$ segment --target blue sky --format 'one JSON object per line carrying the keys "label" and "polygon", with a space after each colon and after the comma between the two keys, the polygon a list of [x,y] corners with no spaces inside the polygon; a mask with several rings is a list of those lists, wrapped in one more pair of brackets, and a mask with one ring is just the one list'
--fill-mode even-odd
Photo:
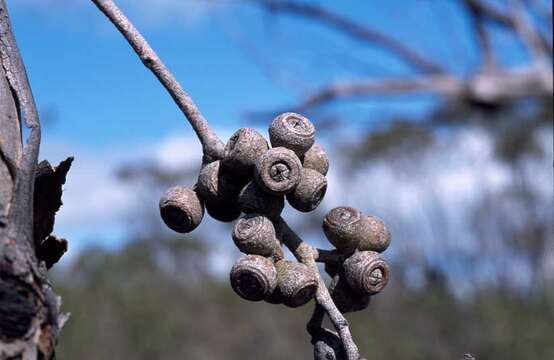
{"label": "blue sky", "polygon": [[[114,177],[115,170],[123,164],[147,158],[157,161],[168,167],[196,166],[200,159],[200,149],[186,120],[151,73],[145,69],[123,38],[89,0],[10,0],[9,6],[17,40],[25,61],[35,97],[44,121],[42,157],[55,162],[70,154],[77,156],[64,193],[65,204],[57,220],[56,232],[70,239],[72,250],[91,243],[99,243],[109,246],[120,243],[129,231],[129,211],[143,206],[135,189],[123,186]],[[315,25],[287,17],[272,17],[252,6],[237,5],[235,1],[121,0],[119,3],[225,140],[235,129],[245,125],[243,114],[250,110],[266,110],[293,104],[313,88],[330,81],[362,76],[380,76],[410,72],[403,64],[387,54]],[[436,59],[458,74],[466,74],[477,66],[478,60],[467,22],[454,1],[422,0],[369,2],[367,1],[321,1],[327,7],[383,30]],[[360,102],[349,102],[341,111],[366,114],[372,122],[398,115],[421,116],[435,100],[429,97],[386,99],[381,97]],[[497,31],[504,63],[517,65],[527,60],[520,46],[503,32]],[[366,206],[388,215],[388,204],[398,202],[385,199],[381,203],[369,199]],[[501,171],[487,158],[486,163],[494,179]],[[157,202],[149,201],[145,211],[156,212]],[[470,179],[464,183],[470,191],[479,183]],[[402,187],[393,178],[382,187]],[[334,200],[348,195],[338,192]],[[337,205],[328,200],[325,206]]]}
{"label": "blue sky", "polygon": [[[217,126],[236,126],[247,110],[267,110],[292,104],[314,86],[333,80],[368,75],[410,72],[402,63],[378,50],[372,49],[318,26],[289,17],[271,17],[257,8],[231,1],[124,0],[119,2],[171,70],[190,93],[210,121]],[[17,39],[25,60],[37,102],[45,118],[45,141],[52,136],[93,148],[130,141],[149,141],[171,134],[190,130],[169,97],[151,74],[145,69],[120,35],[88,0],[20,0],[9,2]],[[454,2],[420,1],[383,1],[372,7],[361,1],[332,2],[324,0],[324,5],[343,14],[372,25],[434,57],[458,73],[466,72],[477,63],[474,45],[467,31],[467,23]],[[397,100],[379,99],[355,105],[352,109],[373,110],[377,116],[395,115],[398,111],[419,112],[427,108],[428,98]],[[507,38],[504,42],[508,62],[516,63],[523,60],[521,52]],[[269,77],[267,67],[274,73]],[[343,63],[337,64],[338,56]]]}

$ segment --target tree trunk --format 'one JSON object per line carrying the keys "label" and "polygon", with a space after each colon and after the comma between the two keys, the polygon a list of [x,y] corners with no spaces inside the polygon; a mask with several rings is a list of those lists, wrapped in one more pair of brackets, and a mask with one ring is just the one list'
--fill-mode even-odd
{"label": "tree trunk", "polygon": [[[40,140],[40,129],[36,109],[23,64],[12,33],[5,0],[0,0],[0,54],[1,58],[0,75],[0,359],[52,359],[58,334],[67,316],[59,313],[60,300],[54,293],[47,279],[47,269],[60,258],[67,247],[67,241],[51,235],[55,213],[61,205],[61,189],[72,160],[68,159],[54,169],[47,162],[37,163]],[[29,134],[25,144],[22,137],[22,126],[29,128]]]}

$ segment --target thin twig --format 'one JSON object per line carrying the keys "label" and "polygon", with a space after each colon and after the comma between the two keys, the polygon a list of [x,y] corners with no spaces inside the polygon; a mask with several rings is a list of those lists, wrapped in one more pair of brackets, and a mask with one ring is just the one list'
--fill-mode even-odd
{"label": "thin twig", "polygon": [[427,58],[408,46],[384,33],[363,24],[357,23],[352,20],[313,4],[303,3],[295,1],[283,0],[255,0],[253,1],[267,7],[269,11],[288,13],[304,17],[331,27],[356,39],[372,45],[378,46],[387,50],[407,63],[421,71],[427,73],[441,73],[445,72],[441,65]]}
{"label": "thin twig", "polygon": [[313,248],[312,250],[315,262],[319,262],[324,263],[337,264],[342,263],[344,260],[344,255],[339,252],[336,250],[328,250],[316,248]]}
{"label": "thin twig", "polygon": [[476,5],[476,3],[470,0],[465,0],[464,3],[467,9],[474,27],[478,45],[481,51],[483,70],[486,72],[494,71],[497,67],[498,63],[494,53],[491,39],[485,25],[485,18],[480,10]]}
{"label": "thin twig", "polygon": [[205,157],[209,161],[222,158],[224,146],[223,143],[216,134],[209,126],[207,121],[197,107],[193,100],[163,63],[156,53],[150,46],[144,38],[127,17],[123,13],[112,0],[91,0],[106,16],[115,26],[128,42],[137,54],[143,63],[158,79],[169,93],[179,108],[184,114],[196,133],[203,147],[203,152]]}
{"label": "thin twig", "polygon": [[314,248],[302,240],[288,225],[281,217],[275,224],[281,241],[285,244],[298,260],[313,269],[318,279],[318,287],[315,299],[318,305],[324,309],[329,318],[339,335],[348,360],[359,360],[359,351],[353,339],[350,331],[348,322],[342,314],[337,308],[333,301],[325,284],[320,274],[314,258]]}

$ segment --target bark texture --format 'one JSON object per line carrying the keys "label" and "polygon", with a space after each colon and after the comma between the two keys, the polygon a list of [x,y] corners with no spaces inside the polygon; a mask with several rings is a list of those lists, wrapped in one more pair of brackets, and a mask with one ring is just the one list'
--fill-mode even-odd
{"label": "bark texture", "polygon": [[[55,168],[44,162],[39,165],[37,161],[40,142],[40,128],[38,116],[23,63],[12,32],[5,0],[0,0],[0,55],[1,59],[0,74],[0,359],[52,359],[58,333],[67,317],[59,312],[60,302],[47,279],[47,267],[51,267],[67,249],[67,242],[52,235],[55,213],[61,205],[61,189],[72,160],[68,159]],[[25,145],[22,137],[22,125],[30,129]]]}

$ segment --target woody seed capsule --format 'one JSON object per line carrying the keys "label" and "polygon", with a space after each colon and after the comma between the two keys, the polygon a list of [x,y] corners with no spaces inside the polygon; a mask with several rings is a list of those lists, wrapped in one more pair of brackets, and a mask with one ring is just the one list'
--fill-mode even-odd
{"label": "woody seed capsule", "polygon": [[329,167],[329,160],[327,154],[324,149],[321,145],[316,143],[306,152],[302,158],[302,164],[304,168],[309,168],[317,171],[323,175],[327,174]]}
{"label": "woody seed capsule", "polygon": [[329,291],[335,304],[341,313],[344,313],[360,311],[366,309],[370,303],[370,295],[365,293],[360,293],[352,290],[348,284],[346,279],[343,273],[335,275],[329,287]]}
{"label": "woody seed capsule", "polygon": [[287,194],[286,198],[291,206],[301,212],[309,212],[314,210],[324,198],[327,188],[327,182],[324,176],[315,170],[304,168],[301,171],[300,182],[292,193]]}
{"label": "woody seed capsule", "polygon": [[337,249],[346,254],[350,254],[357,248],[359,243],[368,235],[371,229],[369,221],[359,210],[349,207],[337,207],[328,212],[323,221],[323,229],[325,234],[328,239]]}
{"label": "woody seed capsule", "polygon": [[301,158],[315,142],[315,127],[306,117],[292,112],[287,112],[276,117],[273,121],[269,129],[270,140],[272,147],[285,147],[295,152]]}
{"label": "woody seed capsule", "polygon": [[282,147],[277,147],[269,150],[259,157],[256,162],[254,175],[257,183],[264,191],[276,195],[282,195],[293,191],[300,181],[300,174],[302,166],[298,158],[293,151]]}
{"label": "woody seed capsule", "polygon": [[390,269],[386,261],[380,257],[377,252],[369,251],[357,251],[344,262],[344,268],[345,276],[349,286],[355,291],[362,294],[375,294],[381,291],[386,285],[390,276]]}
{"label": "woody seed capsule", "polygon": [[267,142],[260,133],[253,129],[247,128],[241,128],[233,134],[225,146],[224,155],[222,162],[223,166],[240,178],[247,178],[251,177],[255,162],[262,154],[268,150],[269,146]]}
{"label": "woody seed capsule", "polygon": [[173,230],[180,233],[188,233],[195,229],[200,223],[203,217],[204,211],[203,203],[197,194],[193,189],[181,186],[175,186],[167,191],[161,198],[159,202],[160,214],[163,220],[168,227]]}
{"label": "woody seed capsule", "polygon": [[238,221],[234,227],[232,237],[235,244],[240,251],[247,254],[254,254],[268,257],[280,252],[281,248],[276,236],[274,227],[271,221],[266,216],[255,214],[247,214]]}
{"label": "woody seed capsule", "polygon": [[316,276],[311,268],[301,263],[287,260],[280,260],[275,265],[277,272],[277,285],[273,294],[265,301],[276,304],[282,303],[287,306],[293,308],[301,306],[307,303],[314,297],[317,290],[318,284]]}
{"label": "woody seed capsule", "polygon": [[270,218],[278,217],[281,213],[284,207],[284,197],[280,196],[272,195],[264,191],[257,185],[255,181],[251,181],[241,191],[238,198],[238,205],[242,212],[247,213],[255,213],[262,214]]}
{"label": "woody seed capsule", "polygon": [[232,177],[221,165],[220,161],[214,161],[204,166],[200,172],[197,184],[197,190],[204,201],[208,214],[217,220],[227,222],[232,221],[240,216],[240,210],[238,206],[238,194],[240,190],[240,186],[230,181]]}
{"label": "woody seed capsule", "polygon": [[358,249],[364,251],[375,251],[380,253],[386,250],[390,244],[391,236],[390,232],[384,222],[384,221],[377,217],[373,216],[367,216],[367,220],[369,224],[369,228],[370,230],[365,237],[362,238],[358,245]]}
{"label": "woody seed capsule", "polygon": [[238,260],[232,268],[230,274],[230,280],[232,288],[238,295],[247,300],[254,301],[260,301],[266,298],[272,294],[277,284],[277,273],[274,265],[272,261],[264,257],[257,255],[249,255]]}

